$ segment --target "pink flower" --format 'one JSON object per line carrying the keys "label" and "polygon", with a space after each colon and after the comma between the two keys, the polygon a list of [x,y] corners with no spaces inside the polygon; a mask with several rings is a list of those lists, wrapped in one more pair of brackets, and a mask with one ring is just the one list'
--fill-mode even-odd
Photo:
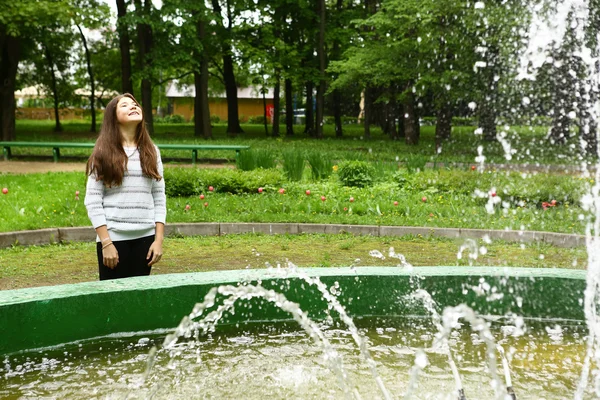
{"label": "pink flower", "polygon": [[76,196],[79,196],[80,192],[77,190],[75,193]]}
{"label": "pink flower", "polygon": [[201,199],[201,200],[205,198],[205,197],[202,193],[200,196],[199,194],[199,199]]}
{"label": "pink flower", "polygon": [[344,207],[343,210],[346,211],[349,209],[346,207]]}
{"label": "pink flower", "polygon": [[398,204],[398,201],[394,201],[393,205],[394,203],[394,206],[398,206],[399,202]]}
{"label": "pink flower", "polygon": [[214,190],[213,186],[209,186],[208,189],[208,190],[212,192],[213,190],[214,192]]}
{"label": "pink flower", "polygon": [[185,211],[187,211],[191,209],[191,206],[188,204],[186,204],[185,209]]}
{"label": "pink flower", "polygon": [[326,201],[326,197],[325,196],[321,196],[321,200],[324,201]]}
{"label": "pink flower", "polygon": [[311,193],[311,191],[310,190],[306,190],[306,192],[305,192],[308,197]]}
{"label": "pink flower", "polygon": [[432,213],[429,214],[430,217],[434,217],[434,214]]}
{"label": "pink flower", "polygon": [[204,205],[204,207],[208,207],[209,203],[207,202],[205,202]]}
{"label": "pink flower", "polygon": [[6,187],[2,189],[2,193],[4,194],[8,194],[8,190]]}
{"label": "pink flower", "polygon": [[475,165],[472,165],[471,168],[471,170],[475,170],[476,169]]}
{"label": "pink flower", "polygon": [[350,202],[354,202],[355,199],[352,197],[350,197],[349,200]]}
{"label": "pink flower", "polygon": [[423,201],[421,202],[427,202],[427,199],[424,195],[421,200]]}
{"label": "pink flower", "polygon": [[280,188],[279,191],[280,194],[284,194],[285,193],[285,189],[284,188]]}
{"label": "pink flower", "polygon": [[496,192],[492,192],[491,195],[493,197],[495,197],[497,195]]}
{"label": "pink flower", "polygon": [[261,187],[258,188],[258,193],[262,193],[263,192],[263,188]]}

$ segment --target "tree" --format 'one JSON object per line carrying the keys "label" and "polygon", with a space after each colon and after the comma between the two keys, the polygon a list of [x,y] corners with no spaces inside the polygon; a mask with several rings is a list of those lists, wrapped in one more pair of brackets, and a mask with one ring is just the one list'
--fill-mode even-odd
{"label": "tree", "polygon": [[69,22],[68,16],[72,5],[68,0],[59,0],[55,1],[47,0],[19,0],[5,3],[0,9],[0,131],[2,140],[9,141],[15,139],[15,108],[16,104],[14,94],[16,87],[16,79],[18,67],[24,56],[34,47],[31,39],[35,33],[44,27],[52,24],[65,25]]}
{"label": "tree", "polygon": [[89,99],[90,103],[91,119],[91,123],[90,132],[96,132],[96,109],[95,105],[96,89],[95,81],[91,59],[91,53],[88,45],[88,41],[83,31],[82,26],[92,29],[96,29],[100,27],[102,22],[108,17],[109,13],[107,4],[100,4],[95,0],[78,0],[74,9],[73,22],[79,33],[84,48],[86,65],[87,72],[89,77],[90,93]]}
{"label": "tree", "polygon": [[127,4],[125,0],[116,0],[117,9],[118,11],[117,30],[119,34],[119,44],[121,59],[121,69],[122,91],[124,93],[129,93],[134,95],[134,91],[132,77],[132,72],[129,30],[129,18],[127,18]]}

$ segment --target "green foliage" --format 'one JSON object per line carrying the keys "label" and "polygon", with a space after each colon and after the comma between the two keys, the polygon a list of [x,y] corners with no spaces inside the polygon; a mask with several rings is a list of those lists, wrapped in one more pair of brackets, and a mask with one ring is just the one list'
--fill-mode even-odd
{"label": "green foliage", "polygon": [[301,151],[295,150],[285,150],[282,152],[283,168],[285,174],[289,180],[294,181],[300,181],[302,178],[305,166],[305,160],[303,155]]}
{"label": "green foliage", "polygon": [[327,179],[331,174],[333,170],[333,161],[330,155],[326,153],[317,151],[308,151],[306,154],[306,158],[311,169],[311,177],[315,180]]}
{"label": "green foliage", "polygon": [[427,161],[427,157],[423,156],[416,154],[418,155],[407,155],[405,159],[405,166],[409,172],[416,172],[423,171],[425,168]]}
{"label": "green foliage", "polygon": [[164,170],[165,190],[167,197],[180,197],[191,196],[199,193],[201,187],[200,172],[194,168],[167,168]]}
{"label": "green foliage", "polygon": [[216,124],[220,122],[221,122],[221,120],[219,116],[217,115],[211,115],[210,118],[210,120],[212,124]]}
{"label": "green foliage", "polygon": [[258,115],[260,116],[252,116],[248,117],[247,123],[252,124],[264,124],[265,122],[264,116],[262,115]]}
{"label": "green foliage", "polygon": [[343,185],[351,187],[366,187],[372,185],[375,172],[374,167],[369,163],[365,161],[353,160],[355,161],[345,161],[340,163],[338,173],[339,178]]}
{"label": "green foliage", "polygon": [[256,169],[251,172],[228,168],[218,169],[207,169],[201,170],[193,168],[167,168],[165,171],[165,184],[167,197],[187,197],[209,192],[208,188],[212,186],[215,192],[236,194],[247,193],[255,193],[259,187],[280,187],[283,177],[280,171],[275,169]]}
{"label": "green foliage", "polygon": [[259,187],[265,188],[273,190],[281,186],[284,178],[280,170],[274,169],[265,169],[259,168],[252,171],[243,171],[235,169],[223,168],[225,169],[216,169],[202,170],[200,187],[202,192],[206,193],[211,185],[215,192],[235,194],[250,193],[256,193]]}
{"label": "green foliage", "polygon": [[185,123],[186,121],[184,116],[177,114],[171,114],[173,115],[168,115],[163,118],[162,121],[162,122],[167,123],[178,124]]}
{"label": "green foliage", "polygon": [[246,150],[242,151],[236,161],[237,168],[242,170],[247,171],[253,170],[257,168],[270,169],[276,167],[276,161],[274,153],[269,149],[251,149]]}

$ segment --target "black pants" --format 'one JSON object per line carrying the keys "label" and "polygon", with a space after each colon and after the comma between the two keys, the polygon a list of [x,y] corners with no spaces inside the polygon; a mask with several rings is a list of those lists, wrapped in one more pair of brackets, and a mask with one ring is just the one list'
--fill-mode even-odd
{"label": "black pants", "polygon": [[146,259],[148,251],[156,236],[152,235],[138,239],[122,241],[114,241],[113,243],[118,252],[119,262],[113,269],[106,267],[103,263],[102,244],[97,242],[97,253],[99,269],[99,280],[105,280],[123,278],[137,276],[145,276],[150,274],[151,268],[148,264],[149,260]]}

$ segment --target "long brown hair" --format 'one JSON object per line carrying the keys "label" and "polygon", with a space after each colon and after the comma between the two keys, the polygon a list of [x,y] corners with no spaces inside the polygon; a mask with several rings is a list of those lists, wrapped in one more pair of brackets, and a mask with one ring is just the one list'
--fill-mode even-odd
{"label": "long brown hair", "polygon": [[[116,114],[117,104],[123,97],[127,97],[134,101],[139,107],[137,100],[128,92],[112,99],[106,107],[100,132],[93,151],[87,163],[86,170],[87,175],[94,173],[98,181],[102,180],[106,187],[121,186],[127,166],[127,156],[122,145],[123,140]],[[143,174],[158,181],[162,179],[158,172],[157,165],[157,153],[154,145],[146,129],[144,116],[142,111],[142,121],[138,124],[135,139],[139,154]]]}

